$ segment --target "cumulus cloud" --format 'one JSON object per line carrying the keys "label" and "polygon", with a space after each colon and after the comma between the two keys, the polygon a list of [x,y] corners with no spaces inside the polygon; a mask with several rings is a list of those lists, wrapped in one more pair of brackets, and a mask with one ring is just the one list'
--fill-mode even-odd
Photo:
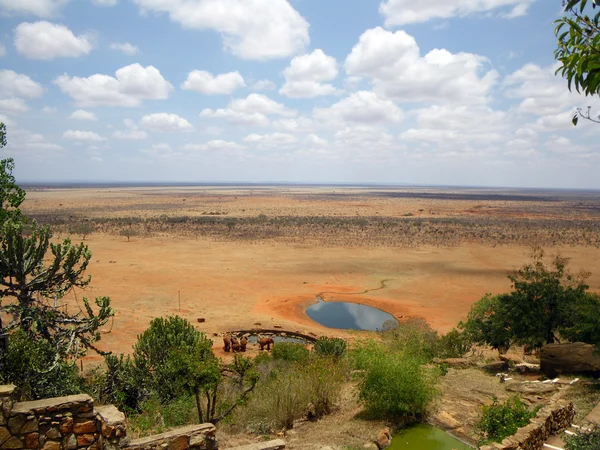
{"label": "cumulus cloud", "polygon": [[93,142],[101,142],[106,140],[106,138],[102,137],[98,134],[94,132],[90,131],[72,130],[68,130],[63,133],[63,139],[78,141]]}
{"label": "cumulus cloud", "polygon": [[1,112],[17,114],[27,112],[29,109],[26,103],[23,99],[19,98],[10,98],[6,99],[0,99],[0,110]]}
{"label": "cumulus cloud", "polygon": [[0,97],[10,97],[14,96],[21,97],[33,98],[41,96],[44,92],[42,85],[34,81],[28,76],[23,74],[19,74],[11,70],[0,70]]}
{"label": "cumulus cloud", "polygon": [[186,144],[184,147],[185,150],[194,151],[232,151],[241,150],[245,148],[244,146],[239,144],[235,142],[222,140],[212,140],[202,144]]}
{"label": "cumulus cloud", "polygon": [[572,109],[583,101],[585,97],[575,92],[570,92],[567,88],[565,80],[553,74],[557,66],[541,67],[534,64],[526,64],[522,68],[507,76],[504,81],[505,95],[509,98],[522,100],[518,107],[519,112],[538,115],[553,115],[561,113],[568,109]]}
{"label": "cumulus cloud", "polygon": [[423,0],[419,1],[409,0],[384,0],[380,6],[380,13],[384,16],[386,26],[403,25],[413,23],[420,23],[435,19],[444,19],[467,16],[476,13],[488,12],[502,8],[504,17],[509,18],[519,17],[526,14],[529,6],[536,0]]}
{"label": "cumulus cloud", "polygon": [[152,66],[144,67],[137,63],[122,68],[116,71],[116,77],[100,74],[96,74],[86,78],[76,77],[69,77],[66,73],[53,81],[66,94],[73,98],[79,106],[113,106],[132,107],[139,106],[143,100],[167,99],[174,87],[163,78],[159,70]]}
{"label": "cumulus cloud", "polygon": [[283,72],[286,82],[279,91],[281,94],[291,98],[311,98],[333,94],[338,90],[332,85],[323,83],[334,79],[338,74],[337,62],[335,58],[327,55],[319,48],[311,53],[293,58],[289,66]]}
{"label": "cumulus cloud", "polygon": [[488,101],[490,91],[499,76],[495,70],[484,71],[484,67],[487,63],[487,58],[469,53],[452,53],[444,49],[434,49],[424,56],[420,56],[420,50],[415,39],[404,31],[391,32],[379,27],[365,31],[344,62],[346,71],[351,76],[371,77],[376,93],[401,101],[421,101],[464,103],[484,103]]}
{"label": "cumulus cloud", "polygon": [[313,114],[316,119],[331,123],[344,124],[348,122],[356,123],[369,124],[392,122],[399,122],[403,120],[403,112],[390,100],[380,98],[374,92],[366,91],[359,91],[340,101],[327,108],[316,108]]}
{"label": "cumulus cloud", "polygon": [[289,134],[276,132],[277,133],[264,134],[260,134],[254,133],[250,134],[243,139],[246,143],[260,147],[265,147],[269,148],[274,147],[284,146],[296,143],[299,139],[293,135]]}
{"label": "cumulus cloud", "polygon": [[0,10],[9,14],[17,14],[24,15],[28,14],[46,18],[55,16],[61,8],[69,2],[69,0],[0,0]]}
{"label": "cumulus cloud", "polygon": [[193,129],[193,126],[185,119],[175,114],[163,113],[154,113],[156,114],[144,115],[140,121],[140,125],[145,128],[155,131],[167,132],[184,131],[189,131]]}
{"label": "cumulus cloud", "polygon": [[81,109],[76,111],[75,111],[70,115],[69,119],[75,120],[90,121],[96,121],[98,120],[96,116],[93,112],[89,112]]}
{"label": "cumulus cloud", "polygon": [[229,95],[237,89],[247,86],[244,80],[238,71],[221,74],[214,76],[209,71],[194,70],[188,74],[187,79],[182,83],[181,88],[185,90],[189,90],[208,95]]}
{"label": "cumulus cloud", "polygon": [[125,43],[113,43],[110,45],[110,49],[113,50],[122,52],[124,54],[132,56],[137,54],[139,53],[139,49],[138,47],[127,42],[123,42]]}
{"label": "cumulus cloud", "polygon": [[180,23],[184,28],[213,30],[221,34],[225,50],[243,59],[258,60],[287,57],[302,51],[309,42],[308,22],[289,4],[288,0],[198,0],[194,1],[182,0],[133,0],[144,12],[165,13],[174,21]]}
{"label": "cumulus cloud", "polygon": [[296,111],[288,108],[281,103],[275,101],[264,95],[254,93],[245,98],[234,99],[229,103],[228,107],[214,110],[207,108],[200,113],[201,118],[223,119],[232,124],[241,125],[246,125],[265,126],[270,123],[269,116],[276,115],[286,117],[294,117],[297,113]]}
{"label": "cumulus cloud", "polygon": [[51,60],[56,58],[73,57],[78,57],[89,54],[93,47],[91,37],[85,35],[75,36],[71,30],[64,25],[56,24],[45,21],[40,21],[33,23],[25,22],[18,25],[15,30],[15,37],[14,42],[17,52],[29,59],[46,60]]}

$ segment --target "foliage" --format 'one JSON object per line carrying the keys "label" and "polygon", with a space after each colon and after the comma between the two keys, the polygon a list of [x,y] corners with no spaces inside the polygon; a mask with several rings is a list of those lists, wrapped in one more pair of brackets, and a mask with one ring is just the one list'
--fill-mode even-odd
{"label": "foliage", "polygon": [[80,235],[83,240],[85,240],[87,236],[95,231],[95,227],[93,222],[87,221],[83,221],[77,223],[71,227],[70,232],[71,234],[75,234]]}
{"label": "foliage", "polygon": [[[563,4],[566,15],[556,21],[555,34],[558,40],[556,49],[554,53],[555,59],[561,64],[556,72],[567,79],[569,91],[574,87],[576,91],[589,95],[596,95],[600,93],[600,10],[590,16],[586,7],[590,3],[595,9],[597,0],[564,0]],[[589,108],[586,114],[580,108],[573,118],[573,124],[576,126],[580,117],[599,123],[600,119],[591,118]]]}
{"label": "foliage", "polygon": [[501,442],[503,439],[516,433],[518,429],[528,424],[531,418],[535,417],[535,413],[530,412],[517,395],[509,398],[503,403],[499,403],[496,397],[493,398],[493,404],[482,406],[482,414],[477,426],[481,432],[483,442]]}
{"label": "foliage", "polygon": [[471,350],[472,344],[467,334],[454,328],[454,329],[439,338],[437,349],[437,356],[443,358],[458,358],[462,357]]}
{"label": "foliage", "polygon": [[18,330],[10,335],[8,354],[4,355],[2,370],[0,374],[0,383],[7,384],[11,383],[17,385],[17,395],[22,400],[34,400],[44,398],[68,395],[82,392],[84,385],[84,380],[79,376],[74,362],[55,359],[55,351],[51,343],[43,339],[31,340],[25,332]]}
{"label": "foliage", "polygon": [[320,337],[316,342],[313,349],[317,355],[322,356],[330,356],[338,358],[342,357],[346,353],[347,345],[346,341],[340,338],[336,338]]}
{"label": "foliage", "polygon": [[600,427],[596,427],[588,431],[584,431],[573,436],[566,436],[565,450],[596,450],[600,448]]}
{"label": "foliage", "polygon": [[487,295],[473,306],[466,324],[460,325],[474,343],[486,343],[497,349],[507,349],[511,344],[526,345],[532,348],[538,348],[546,344],[557,342],[560,333],[573,325],[572,316],[586,302],[588,286],[584,283],[589,274],[583,272],[576,276],[567,271],[568,259],[556,255],[549,265],[545,263],[543,250],[537,248],[533,250],[531,262],[526,265],[513,275],[509,275],[513,287],[512,292],[494,297]]}
{"label": "foliage", "polygon": [[308,360],[310,353],[308,349],[302,344],[298,343],[284,342],[280,342],[273,346],[272,356],[276,360],[282,360],[290,362],[304,362]]}
{"label": "foliage", "polygon": [[120,230],[119,235],[127,238],[128,243],[129,242],[131,237],[134,237],[138,235],[138,232],[135,230],[130,226],[131,227],[122,228],[124,229]]}
{"label": "foliage", "polygon": [[416,357],[425,362],[431,361],[437,355],[438,337],[437,332],[431,328],[424,318],[414,317],[398,323],[381,333],[384,340],[393,351],[399,351]]}
{"label": "foliage", "polygon": [[591,343],[596,345],[600,345],[600,296],[595,293],[587,293],[572,307],[571,312],[570,319],[560,331],[561,336],[573,342],[582,342]]}
{"label": "foliage", "polygon": [[[0,225],[10,218],[19,219],[21,215],[19,207],[25,198],[25,191],[18,186],[12,173],[14,169],[14,160],[11,158],[0,160]],[[0,149],[6,146],[7,142],[6,137],[6,128],[4,123],[0,122]]]}
{"label": "foliage", "polygon": [[141,404],[139,414],[133,414],[128,417],[128,431],[129,435],[134,434],[140,437],[164,432],[170,428],[183,426],[193,424],[197,419],[195,408],[195,401],[193,396],[183,396],[166,403],[162,402],[155,397],[150,397]]}
{"label": "foliage", "polygon": [[[90,277],[83,278],[91,256],[88,247],[83,245],[72,245],[70,239],[66,239],[60,244],[51,243],[51,231],[46,227],[39,227],[34,223],[26,230],[23,223],[10,220],[3,223],[0,258],[0,311],[8,316],[9,322],[5,329],[9,332],[18,329],[23,330],[31,339],[46,339],[52,344],[58,357],[79,357],[100,338],[99,330],[114,314],[109,297],[96,297],[97,314],[92,308],[88,299],[83,298],[83,309],[75,313],[69,313],[67,308],[61,301],[68,292],[75,287],[85,287],[90,283]],[[50,252],[50,264],[44,264]]]}

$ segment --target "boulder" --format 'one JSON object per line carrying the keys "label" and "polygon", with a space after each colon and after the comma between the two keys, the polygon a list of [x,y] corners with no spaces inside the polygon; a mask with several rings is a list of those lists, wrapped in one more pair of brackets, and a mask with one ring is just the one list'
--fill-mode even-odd
{"label": "boulder", "polygon": [[497,361],[491,362],[482,366],[482,369],[492,373],[497,373],[504,372],[508,370],[509,366],[508,362],[499,360],[501,361]]}
{"label": "boulder", "polygon": [[515,365],[515,369],[518,373],[522,374],[526,374],[539,373],[540,371],[540,365],[538,364],[533,364],[524,362],[519,364]]}
{"label": "boulder", "polygon": [[465,358],[445,358],[447,359],[443,359],[439,360],[439,363],[444,364],[445,364],[449,367],[457,369],[465,369],[471,367],[473,364],[469,359]]}
{"label": "boulder", "polygon": [[571,373],[576,374],[588,374],[597,376],[600,375],[600,354],[595,352],[595,346],[583,343],[569,343],[565,344],[549,344],[542,347],[540,355],[541,367],[541,371],[548,376],[553,377],[559,374]]}

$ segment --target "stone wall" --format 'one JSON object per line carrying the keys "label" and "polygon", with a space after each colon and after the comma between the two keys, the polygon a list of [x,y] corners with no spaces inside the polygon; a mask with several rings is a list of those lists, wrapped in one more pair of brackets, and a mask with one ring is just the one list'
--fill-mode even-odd
{"label": "stone wall", "polygon": [[214,424],[200,424],[176,429],[169,432],[132,441],[128,440],[124,414],[112,405],[95,407],[92,398],[87,395],[78,395],[15,403],[13,395],[15,386],[0,386],[0,401],[2,409],[0,416],[0,450],[18,450],[22,449],[41,450],[115,450],[119,449],[132,450],[213,450],[217,448]]}
{"label": "stone wall", "polygon": [[571,425],[575,416],[575,411],[572,403],[564,400],[555,400],[538,411],[537,417],[532,419],[528,425],[518,430],[516,434],[507,438],[501,443],[495,443],[481,447],[481,450],[540,450],[548,438],[565,430]]}

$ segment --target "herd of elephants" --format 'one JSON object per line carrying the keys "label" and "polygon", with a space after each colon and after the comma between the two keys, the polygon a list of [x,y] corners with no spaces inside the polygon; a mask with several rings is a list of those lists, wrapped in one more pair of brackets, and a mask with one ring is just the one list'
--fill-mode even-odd
{"label": "herd of elephants", "polygon": [[[225,352],[245,352],[247,346],[248,340],[245,335],[240,339],[233,335],[225,334],[223,337],[223,342],[224,346],[223,348]],[[267,352],[271,350],[271,346],[274,346],[274,340],[269,337],[259,337],[257,342],[259,345],[261,351],[266,348]]]}

